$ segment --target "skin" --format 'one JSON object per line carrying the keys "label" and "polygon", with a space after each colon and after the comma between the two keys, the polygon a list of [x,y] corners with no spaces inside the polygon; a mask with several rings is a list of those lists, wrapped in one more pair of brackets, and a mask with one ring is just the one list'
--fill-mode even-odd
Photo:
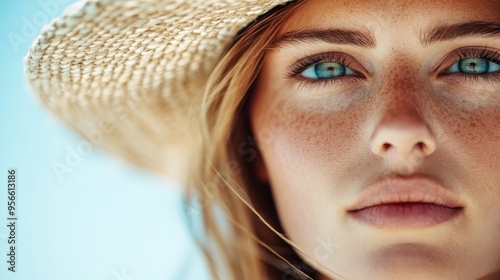
{"label": "skin", "polygon": [[[439,75],[455,62],[454,51],[461,48],[488,47],[500,53],[500,37],[470,36],[423,45],[418,38],[438,24],[450,24],[476,20],[500,22],[500,7],[495,1],[476,0],[390,1],[333,1],[309,0],[283,24],[281,33],[311,28],[341,28],[371,33],[377,45],[372,48],[323,42],[295,43],[270,50],[267,54],[249,103],[251,127],[259,146],[258,176],[262,182],[270,185],[280,221],[287,236],[303,250],[299,255],[320,273],[320,279],[336,279],[333,271],[349,279],[500,279],[500,105],[500,79],[466,79],[459,74]],[[368,185],[387,176],[406,178],[422,176],[439,181],[463,203],[463,214],[450,222],[419,228],[377,228],[354,221],[346,214]],[[315,85],[298,83],[303,77],[287,75],[293,63],[305,56],[334,51],[350,56],[349,65],[359,76],[342,77],[335,82]],[[387,143],[392,151],[386,153],[378,148]]]}

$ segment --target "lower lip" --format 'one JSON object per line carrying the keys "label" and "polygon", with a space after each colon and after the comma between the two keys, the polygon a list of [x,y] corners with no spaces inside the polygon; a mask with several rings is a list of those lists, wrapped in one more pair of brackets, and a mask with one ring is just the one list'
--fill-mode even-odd
{"label": "lower lip", "polygon": [[458,216],[461,211],[461,208],[451,208],[429,203],[394,203],[374,206],[355,211],[348,212],[357,220],[363,223],[378,227],[382,227],[386,228],[391,227],[426,227],[435,225],[449,221]]}

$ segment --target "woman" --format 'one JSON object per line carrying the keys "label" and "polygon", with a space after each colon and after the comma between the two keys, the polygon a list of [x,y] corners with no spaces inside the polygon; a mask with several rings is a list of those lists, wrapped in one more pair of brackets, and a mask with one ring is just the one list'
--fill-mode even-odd
{"label": "woman", "polygon": [[[492,0],[468,1],[357,1],[308,0],[299,2],[275,1],[143,2],[130,1],[123,4],[87,2],[53,23],[34,44],[27,62],[31,83],[45,101],[61,118],[91,139],[96,127],[108,127],[98,144],[142,167],[175,176],[187,186],[186,195],[193,208],[202,210],[204,233],[198,240],[216,279],[500,279],[500,186],[500,2]],[[183,121],[188,114],[192,121],[190,135]],[[178,161],[191,152],[192,160],[182,164]]]}

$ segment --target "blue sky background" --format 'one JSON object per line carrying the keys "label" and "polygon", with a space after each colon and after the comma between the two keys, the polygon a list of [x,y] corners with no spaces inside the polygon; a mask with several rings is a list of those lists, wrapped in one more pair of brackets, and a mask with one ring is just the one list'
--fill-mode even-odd
{"label": "blue sky background", "polygon": [[[208,279],[206,267],[187,230],[179,188],[174,185],[151,175],[139,172],[95,149],[87,155],[83,156],[81,161],[72,171],[59,178],[51,167],[55,162],[64,163],[71,150],[76,148],[82,140],[46,111],[27,87],[23,69],[23,59],[31,43],[43,25],[63,11],[74,0],[21,0],[17,1],[2,1],[0,12],[1,85],[0,102],[0,279],[9,280],[26,279],[49,280],[109,280]],[[8,247],[7,172],[11,167],[17,170],[16,209],[16,273],[8,271]]]}

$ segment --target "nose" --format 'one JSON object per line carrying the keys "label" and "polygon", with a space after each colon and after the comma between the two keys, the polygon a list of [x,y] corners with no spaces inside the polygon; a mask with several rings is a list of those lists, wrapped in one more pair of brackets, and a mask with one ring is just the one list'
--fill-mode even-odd
{"label": "nose", "polygon": [[436,149],[436,141],[431,131],[424,121],[415,113],[411,114],[407,112],[406,114],[396,115],[384,118],[377,126],[370,141],[370,149],[374,154],[383,158],[393,167],[409,172],[419,165],[424,158],[432,154]]}

